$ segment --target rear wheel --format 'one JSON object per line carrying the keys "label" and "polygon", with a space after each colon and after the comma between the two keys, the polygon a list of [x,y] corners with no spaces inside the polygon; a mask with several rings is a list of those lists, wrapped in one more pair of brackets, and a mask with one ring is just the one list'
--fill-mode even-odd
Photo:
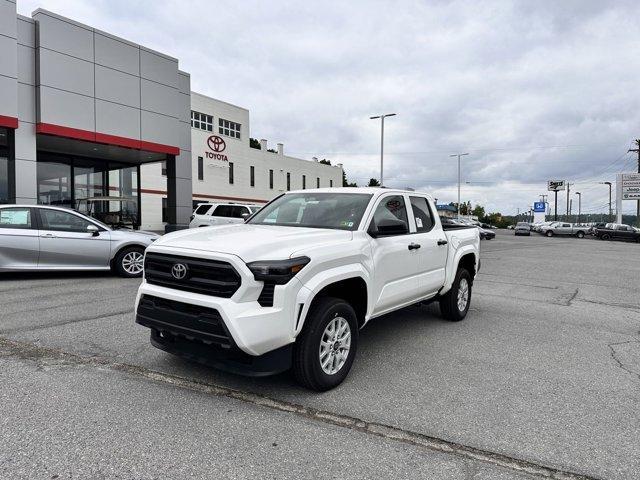
{"label": "rear wheel", "polygon": [[584,238],[585,235],[584,232],[580,231],[578,233],[577,231],[576,237],[582,239],[580,238]]}
{"label": "rear wheel", "polygon": [[294,346],[293,361],[293,374],[297,381],[307,388],[318,391],[326,391],[339,385],[346,377],[349,372],[354,360],[357,348],[358,332],[358,323],[356,315],[351,305],[341,299],[330,297],[323,297],[315,301],[305,325]]}
{"label": "rear wheel", "polygon": [[441,314],[444,318],[450,321],[461,321],[466,317],[470,304],[472,289],[472,281],[471,276],[465,268],[459,268],[456,274],[456,277],[450,290],[440,298],[439,302]]}
{"label": "rear wheel", "polygon": [[603,240],[608,240],[610,237],[610,235],[608,234],[604,234],[599,237]]}
{"label": "rear wheel", "polygon": [[116,256],[114,262],[114,269],[117,274],[123,277],[130,278],[141,277],[143,270],[144,248],[135,246],[137,247],[127,247],[122,249]]}
{"label": "rear wheel", "polygon": [[553,232],[550,230],[546,232],[546,236],[548,237],[552,237],[553,236]]}

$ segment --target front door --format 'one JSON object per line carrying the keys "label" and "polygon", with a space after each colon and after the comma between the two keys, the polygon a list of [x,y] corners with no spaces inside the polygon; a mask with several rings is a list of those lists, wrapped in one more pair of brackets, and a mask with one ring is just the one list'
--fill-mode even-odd
{"label": "front door", "polygon": [[372,229],[384,219],[399,220],[405,223],[407,231],[403,234],[376,237],[370,239],[375,270],[372,277],[374,281],[373,297],[376,301],[373,311],[374,315],[381,314],[398,306],[408,303],[420,295],[419,275],[420,259],[419,249],[409,248],[416,238],[410,234],[406,202],[404,195],[388,195],[380,199],[368,228]]}
{"label": "front door", "polygon": [[425,197],[415,196],[410,196],[411,209],[417,232],[413,235],[415,244],[421,245],[417,250],[420,267],[419,279],[422,294],[429,295],[435,294],[445,284],[445,270],[448,250],[444,233],[441,229],[434,230],[435,223],[434,216]]}
{"label": "front door", "polygon": [[109,268],[110,252],[110,232],[100,228],[97,235],[87,231],[87,227],[94,224],[80,216],[68,211],[44,208],[38,208],[40,224],[40,255],[38,263],[38,267],[42,269],[53,268]]}
{"label": "front door", "polygon": [[37,225],[33,215],[32,209],[28,207],[9,207],[0,209],[0,270],[5,269],[33,269],[37,268],[39,249],[39,241]]}

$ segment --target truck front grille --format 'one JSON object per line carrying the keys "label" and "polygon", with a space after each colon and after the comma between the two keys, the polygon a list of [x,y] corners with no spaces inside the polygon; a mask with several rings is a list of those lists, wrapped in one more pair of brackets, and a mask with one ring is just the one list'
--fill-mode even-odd
{"label": "truck front grille", "polygon": [[145,257],[144,273],[146,281],[151,284],[196,293],[220,297],[229,298],[237,291],[241,284],[241,278],[232,265],[228,262],[165,254],[147,253]]}

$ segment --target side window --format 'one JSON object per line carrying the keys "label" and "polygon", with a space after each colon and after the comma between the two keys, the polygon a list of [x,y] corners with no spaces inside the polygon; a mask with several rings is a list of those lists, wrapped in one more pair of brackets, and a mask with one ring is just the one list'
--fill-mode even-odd
{"label": "side window", "polygon": [[406,230],[405,234],[409,231],[407,214],[405,201],[403,197],[399,195],[393,195],[385,198],[381,200],[375,210],[373,219],[369,228],[380,228],[386,224],[390,224],[392,223],[398,225],[398,221],[404,223]]}
{"label": "side window", "polygon": [[216,207],[216,208],[212,215],[212,216],[225,217],[232,217],[233,215],[233,207],[230,205],[220,205]]}
{"label": "side window", "polygon": [[410,199],[415,220],[417,232],[428,232],[433,228],[434,222],[432,213],[428,205],[426,198],[422,197],[412,197]]}
{"label": "side window", "polygon": [[0,210],[0,228],[19,229],[32,229],[31,210],[28,208],[6,208]]}
{"label": "side window", "polygon": [[44,209],[38,209],[43,230],[74,232],[87,232],[87,226],[92,225],[92,223],[78,216],[68,212],[56,210]]}
{"label": "side window", "polygon": [[202,205],[198,206],[194,213],[198,215],[203,215],[207,213],[211,206],[209,205]]}
{"label": "side window", "polygon": [[250,214],[249,209],[243,206],[234,206],[233,209],[233,217],[236,218],[244,218]]}

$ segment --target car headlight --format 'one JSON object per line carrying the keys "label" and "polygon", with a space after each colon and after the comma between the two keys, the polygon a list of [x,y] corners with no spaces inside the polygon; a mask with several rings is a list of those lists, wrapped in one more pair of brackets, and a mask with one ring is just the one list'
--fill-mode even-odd
{"label": "car headlight", "polygon": [[250,262],[247,265],[254,275],[255,280],[260,281],[268,282],[280,285],[288,283],[304,266],[310,262],[309,258],[305,256],[284,260]]}

